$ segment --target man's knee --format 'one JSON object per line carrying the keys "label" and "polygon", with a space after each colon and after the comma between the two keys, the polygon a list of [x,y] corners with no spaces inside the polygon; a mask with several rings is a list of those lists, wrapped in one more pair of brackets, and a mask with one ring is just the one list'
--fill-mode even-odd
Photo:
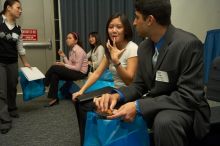
{"label": "man's knee", "polygon": [[176,125],[177,127],[177,122],[175,122],[175,120],[168,115],[160,114],[160,113],[155,117],[153,127],[154,131],[157,130],[163,131],[171,129],[175,127]]}

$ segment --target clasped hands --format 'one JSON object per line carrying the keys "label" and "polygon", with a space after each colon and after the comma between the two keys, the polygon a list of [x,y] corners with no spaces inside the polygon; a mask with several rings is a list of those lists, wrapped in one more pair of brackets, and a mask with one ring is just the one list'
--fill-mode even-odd
{"label": "clasped hands", "polygon": [[[60,49],[58,52],[59,56],[64,57],[65,57],[65,55],[63,51],[63,50]],[[59,65],[64,66],[66,64],[64,62],[58,61],[54,63],[56,64],[54,65]]]}
{"label": "clasped hands", "polygon": [[107,115],[107,119],[111,119],[120,118],[125,121],[128,122],[129,122],[133,121],[136,115],[136,109],[135,102],[130,102],[123,104],[120,108],[116,109],[115,108],[116,105],[119,100],[119,94],[104,94],[100,97],[92,99],[96,106],[98,111],[103,112],[103,113],[109,111],[107,110],[111,110],[113,114],[108,116]]}

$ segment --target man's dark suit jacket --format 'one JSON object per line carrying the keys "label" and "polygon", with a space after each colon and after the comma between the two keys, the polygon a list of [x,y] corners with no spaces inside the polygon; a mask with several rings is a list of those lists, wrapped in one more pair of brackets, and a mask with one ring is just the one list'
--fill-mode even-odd
{"label": "man's dark suit jacket", "polygon": [[[125,102],[132,101],[139,99],[140,110],[144,117],[148,121],[153,121],[156,114],[162,110],[175,110],[184,112],[194,114],[194,120],[193,129],[194,133],[197,138],[202,138],[209,130],[209,125],[210,109],[204,94],[203,75],[203,46],[201,42],[192,34],[176,28],[170,24],[167,31],[164,36],[165,41],[159,51],[159,55],[156,66],[153,70],[152,63],[152,58],[154,51],[154,43],[150,39],[146,39],[139,45],[138,54],[138,67],[137,71],[136,76],[133,82],[130,86],[118,89],[125,95]],[[159,75],[162,71],[163,75],[168,77],[166,78],[160,79]],[[159,78],[155,79],[157,75]]]}

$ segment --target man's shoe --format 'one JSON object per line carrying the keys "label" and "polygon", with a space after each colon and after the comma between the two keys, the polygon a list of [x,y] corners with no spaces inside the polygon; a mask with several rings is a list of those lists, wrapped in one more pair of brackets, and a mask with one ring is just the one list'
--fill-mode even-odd
{"label": "man's shoe", "polygon": [[10,111],[9,114],[11,117],[15,118],[19,118],[19,114],[18,114],[17,110],[12,110],[14,111]]}

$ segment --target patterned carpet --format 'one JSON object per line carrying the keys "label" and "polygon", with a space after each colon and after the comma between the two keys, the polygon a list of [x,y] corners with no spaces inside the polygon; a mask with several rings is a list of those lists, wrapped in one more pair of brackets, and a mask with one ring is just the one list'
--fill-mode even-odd
{"label": "patterned carpet", "polygon": [[6,135],[0,134],[0,146],[80,146],[77,119],[75,114],[75,110],[74,106],[70,100],[61,100],[59,104],[55,106],[48,108],[43,107],[48,101],[48,99],[44,97],[40,97],[31,101],[27,102],[23,102],[22,96],[18,96],[17,99],[18,106],[20,118],[13,119],[13,123],[12,128]]}

